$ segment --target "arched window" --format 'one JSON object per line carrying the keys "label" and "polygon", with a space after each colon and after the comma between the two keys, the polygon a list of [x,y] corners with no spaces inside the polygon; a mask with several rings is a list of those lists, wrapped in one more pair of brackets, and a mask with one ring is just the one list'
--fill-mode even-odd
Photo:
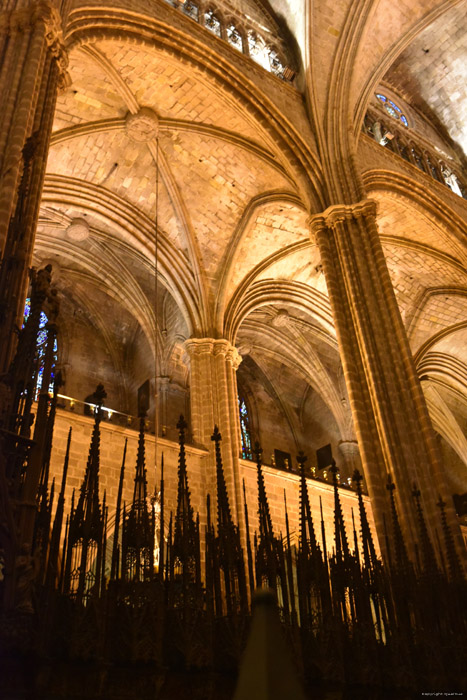
{"label": "arched window", "polygon": [[251,31],[248,31],[248,44],[249,54],[252,59],[264,68],[270,72],[271,68],[269,57],[269,51],[263,39],[258,35]]}
{"label": "arched window", "polygon": [[242,448],[242,458],[250,460],[253,458],[251,441],[250,420],[248,410],[244,398],[239,396],[238,398],[239,404],[240,423]]}
{"label": "arched window", "polygon": [[391,100],[384,95],[376,92],[376,97],[382,102],[386,111],[389,115],[395,119],[400,120],[404,126],[408,127],[408,120],[402,112],[401,108],[398,106]]}
{"label": "arched window", "polygon": [[[39,329],[36,342],[37,362],[36,368],[37,376],[34,397],[36,401],[42,386],[42,381],[44,369],[45,354],[47,345],[47,338],[48,332],[45,327],[48,321],[46,314],[41,311],[39,325]],[[49,385],[49,393],[53,393],[54,381],[54,368],[57,361],[58,346],[57,341],[55,337],[54,346],[54,356],[51,377],[51,381]],[[23,329],[30,314],[31,308],[31,303],[30,298],[26,298],[23,322]]]}
{"label": "arched window", "polygon": [[238,31],[233,23],[228,23],[226,30],[227,39],[229,43],[241,52],[243,51],[243,40],[241,35]]}
{"label": "arched window", "polygon": [[205,26],[213,33],[217,36],[221,38],[221,25],[220,21],[212,9],[208,9],[205,13],[204,20]]}
{"label": "arched window", "polygon": [[283,77],[284,73],[284,66],[280,59],[278,54],[276,50],[270,47],[269,51],[269,55],[270,71],[275,75],[279,77]]}
{"label": "arched window", "polygon": [[199,9],[198,5],[190,0],[186,0],[182,6],[183,12],[188,16],[198,22],[199,20]]}

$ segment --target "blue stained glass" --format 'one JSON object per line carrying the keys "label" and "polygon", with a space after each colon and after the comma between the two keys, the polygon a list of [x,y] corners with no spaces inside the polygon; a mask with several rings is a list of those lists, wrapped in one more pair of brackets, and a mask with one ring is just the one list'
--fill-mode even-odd
{"label": "blue stained glass", "polygon": [[401,110],[393,101],[389,100],[388,100],[390,104],[391,104],[393,108],[399,112],[401,112]]}
{"label": "blue stained glass", "polygon": [[45,330],[41,330],[38,332],[37,339],[37,345],[41,345],[47,342],[47,331]]}
{"label": "blue stained glass", "polygon": [[252,452],[250,431],[249,418],[247,407],[245,401],[239,397],[238,399],[239,403],[240,423],[241,431],[242,453],[242,457],[245,459],[252,459]]}
{"label": "blue stained glass", "polygon": [[[41,312],[39,319],[39,331],[37,335],[36,345],[37,359],[37,378],[34,398],[37,399],[42,386],[42,382],[44,369],[44,362],[48,333],[46,329],[45,329],[48,319],[45,313]],[[27,298],[25,302],[23,328],[31,312],[31,303],[30,298]],[[53,357],[53,368],[57,362],[58,344],[56,337],[54,340]],[[54,380],[55,374],[52,369],[51,375],[51,379],[48,390],[51,395],[53,393],[54,385]]]}
{"label": "blue stained glass", "polygon": [[376,97],[383,102],[386,110],[390,116],[396,119],[400,119],[404,126],[408,127],[408,122],[407,118],[403,115],[400,107],[391,100],[386,97],[386,96],[376,92]]}
{"label": "blue stained glass", "polygon": [[28,298],[27,297],[25,304],[24,315],[23,324],[23,328],[29,316],[31,307],[30,299]]}

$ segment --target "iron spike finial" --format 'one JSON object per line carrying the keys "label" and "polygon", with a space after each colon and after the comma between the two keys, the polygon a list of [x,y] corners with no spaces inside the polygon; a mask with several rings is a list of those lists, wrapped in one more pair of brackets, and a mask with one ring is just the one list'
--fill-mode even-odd
{"label": "iron spike finial", "polygon": [[216,426],[215,424],[213,433],[211,437],[211,440],[217,443],[219,443],[222,439],[222,438],[221,434],[217,425]]}
{"label": "iron spike finial", "polygon": [[183,434],[187,427],[188,427],[184,417],[183,415],[180,415],[179,420],[176,426],[180,433]]}
{"label": "iron spike finial", "polygon": [[356,483],[357,493],[359,488],[360,490],[361,488],[361,484],[363,480],[363,476],[362,475],[359,471],[358,469],[355,469],[352,476],[352,481]]}
{"label": "iron spike finial", "polygon": [[107,397],[107,394],[102,384],[98,384],[94,393],[92,396],[93,400],[93,401],[98,409],[102,408],[104,401]]}
{"label": "iron spike finial", "polygon": [[261,462],[263,450],[259,442],[255,442],[254,451],[254,452],[256,459],[257,462]]}

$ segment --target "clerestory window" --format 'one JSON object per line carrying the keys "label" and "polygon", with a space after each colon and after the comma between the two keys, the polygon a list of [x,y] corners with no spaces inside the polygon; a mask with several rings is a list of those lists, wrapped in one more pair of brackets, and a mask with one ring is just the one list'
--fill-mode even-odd
{"label": "clerestory window", "polygon": [[233,23],[231,23],[227,26],[226,31],[227,39],[229,43],[241,52],[243,51],[243,40],[241,35],[238,31]]}
{"label": "clerestory window", "polygon": [[205,20],[204,22],[207,29],[208,29],[217,36],[221,38],[221,23],[217,16],[215,15],[213,10],[210,9],[205,12]]}
{"label": "clerestory window", "polygon": [[380,93],[376,93],[376,97],[382,102],[386,111],[391,117],[400,121],[404,126],[408,127],[408,121],[406,117],[402,112],[401,108],[397,105],[391,100],[384,95]]}
{"label": "clerestory window", "polygon": [[183,12],[188,16],[198,22],[199,20],[199,9],[198,5],[190,0],[185,0],[182,6]]}
{"label": "clerestory window", "polygon": [[248,48],[250,57],[257,63],[270,72],[271,69],[269,57],[269,51],[262,37],[251,31],[248,31]]}

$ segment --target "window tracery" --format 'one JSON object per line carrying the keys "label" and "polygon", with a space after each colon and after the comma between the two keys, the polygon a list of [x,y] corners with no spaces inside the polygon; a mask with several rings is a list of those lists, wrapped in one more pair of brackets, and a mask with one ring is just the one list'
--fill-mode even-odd
{"label": "window tracery", "polygon": [[285,68],[276,50],[270,47],[269,51],[269,55],[270,71],[275,75],[279,77],[283,77]]}
{"label": "window tracery", "polygon": [[262,38],[253,31],[249,31],[247,36],[248,38],[248,43],[249,55],[253,60],[264,68],[269,71],[270,69],[269,52],[265,42]]}
{"label": "window tracery", "polygon": [[408,127],[408,121],[406,117],[402,112],[401,108],[397,105],[391,100],[384,95],[380,93],[376,93],[376,96],[383,105],[387,113],[393,118],[401,121],[404,126]]}
{"label": "window tracery", "polygon": [[213,9],[208,9],[204,15],[204,23],[207,29],[208,29],[214,34],[220,38],[222,33],[221,27],[221,23],[218,17],[214,13]]}
{"label": "window tracery", "polygon": [[[434,150],[430,150],[425,144],[417,145],[412,139],[407,138],[414,132],[395,128],[370,107],[365,116],[362,128],[364,132],[370,136],[377,142],[436,180],[450,188],[452,192],[467,200],[467,189],[464,184],[462,177],[453,172],[453,167],[445,164]],[[395,105],[391,102],[390,106]]]}
{"label": "window tracery", "polygon": [[195,3],[190,0],[186,0],[182,5],[182,9],[185,14],[197,22],[199,22],[199,6]]}
{"label": "window tracery", "polygon": [[251,435],[250,420],[248,410],[244,398],[239,396],[238,398],[240,419],[242,454],[242,458],[245,459],[252,460],[253,457],[252,452]]}
{"label": "window tracery", "polygon": [[240,33],[232,22],[227,25],[226,31],[227,41],[233,46],[241,52],[243,52],[243,39]]}
{"label": "window tracery", "polygon": [[[284,62],[276,48],[267,44],[264,38],[254,30],[249,30],[246,35],[240,30],[233,19],[226,24],[222,19],[222,15],[212,4],[204,12],[198,3],[188,0],[166,0],[171,6],[180,9],[186,16],[203,25],[216,36],[225,40],[240,52],[250,56],[256,63],[269,72],[285,81],[292,82],[296,73],[288,66]],[[404,124],[405,118],[402,114],[401,120]]]}
{"label": "window tracery", "polygon": [[[36,371],[36,383],[34,395],[36,401],[42,387],[44,367],[45,355],[47,344],[48,333],[46,326],[48,319],[45,313],[41,312],[40,316],[39,327],[36,343],[37,360]],[[49,393],[53,393],[54,381],[54,368],[57,361],[58,346],[56,337],[54,343],[54,360],[52,368],[51,379],[49,386]],[[31,312],[31,301],[29,297],[26,299],[23,317],[23,329]]]}

